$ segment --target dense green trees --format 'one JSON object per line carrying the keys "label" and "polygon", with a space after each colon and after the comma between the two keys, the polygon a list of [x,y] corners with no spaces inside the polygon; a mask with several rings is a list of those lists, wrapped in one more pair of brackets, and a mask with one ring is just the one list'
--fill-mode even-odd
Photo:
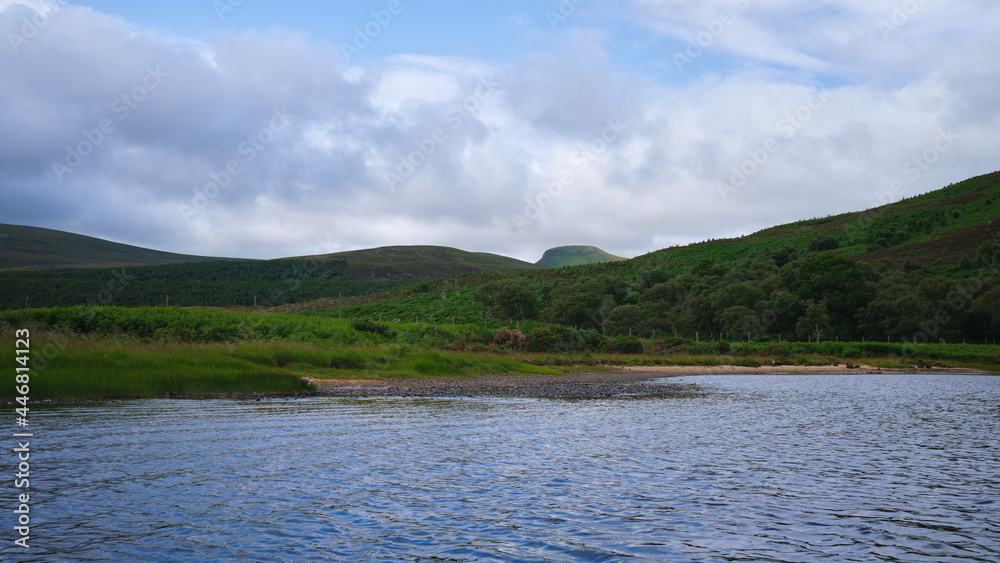
{"label": "dense green trees", "polygon": [[494,318],[502,319],[521,320],[533,319],[537,317],[538,300],[533,288],[518,281],[507,279],[486,284],[480,287],[476,297],[491,307],[491,313]]}
{"label": "dense green trees", "polygon": [[363,295],[381,292],[407,284],[399,281],[372,281],[354,280],[344,274],[345,262],[341,260],[315,260],[306,258],[263,261],[224,261],[118,268],[94,268],[35,270],[0,270],[0,309],[24,308],[26,297],[29,307],[93,305],[144,306],[169,304],[184,306],[207,306],[250,305],[272,306],[305,301],[321,297]]}
{"label": "dense green trees", "polygon": [[603,279],[594,279],[584,278],[579,281],[555,286],[549,294],[550,305],[542,312],[542,319],[547,322],[571,326],[599,327],[603,325],[605,307],[601,307],[607,302],[614,303],[614,299]]}
{"label": "dense green trees", "polygon": [[[677,274],[656,268],[619,275],[598,274],[551,282],[537,282],[536,294],[548,297],[537,301],[541,321],[597,330],[609,336],[634,334],[643,336],[680,334],[688,338],[743,340],[875,340],[949,342],[997,338],[1000,327],[1000,269],[995,261],[1000,255],[1000,246],[992,241],[983,244],[974,261],[945,275],[911,263],[908,267],[884,263],[877,273],[870,265],[828,252],[801,252],[788,247],[768,253],[750,255],[741,263],[719,264],[705,258],[687,273]],[[831,246],[820,239],[819,247]]]}

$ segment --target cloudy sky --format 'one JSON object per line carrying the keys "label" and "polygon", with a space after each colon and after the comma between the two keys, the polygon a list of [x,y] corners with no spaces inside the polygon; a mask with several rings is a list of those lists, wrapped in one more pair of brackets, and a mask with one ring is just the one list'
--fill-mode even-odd
{"label": "cloudy sky", "polygon": [[1000,168],[1000,33],[1000,4],[991,0],[831,0],[817,3],[788,0],[585,0],[276,2],[267,0],[177,0],[167,3],[102,0],[72,4],[33,0],[0,1],[0,223],[49,227],[162,250],[217,256],[270,258],[400,244],[435,244],[537,260],[547,247],[587,243],[629,257],[677,244],[746,234],[775,224],[871,207]]}

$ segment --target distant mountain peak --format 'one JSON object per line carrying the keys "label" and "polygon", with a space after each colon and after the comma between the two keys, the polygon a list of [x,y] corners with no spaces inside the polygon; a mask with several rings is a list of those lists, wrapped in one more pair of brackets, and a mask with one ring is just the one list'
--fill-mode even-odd
{"label": "distant mountain peak", "polygon": [[564,246],[552,248],[546,251],[536,265],[545,268],[553,268],[601,263],[606,262],[628,260],[625,258],[613,255],[595,246],[573,245],[575,246]]}

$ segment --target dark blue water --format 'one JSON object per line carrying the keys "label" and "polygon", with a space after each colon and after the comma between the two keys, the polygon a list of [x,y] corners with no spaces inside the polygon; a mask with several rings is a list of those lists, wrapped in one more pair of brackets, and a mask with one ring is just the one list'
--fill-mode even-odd
{"label": "dark blue water", "polygon": [[670,380],[666,385],[691,393],[647,399],[569,400],[439,399],[321,399],[298,401],[146,401],[33,410],[32,549],[13,548],[11,510],[4,509],[1,560],[26,561],[905,561],[999,561],[1000,553],[1000,378],[964,376],[703,376]]}

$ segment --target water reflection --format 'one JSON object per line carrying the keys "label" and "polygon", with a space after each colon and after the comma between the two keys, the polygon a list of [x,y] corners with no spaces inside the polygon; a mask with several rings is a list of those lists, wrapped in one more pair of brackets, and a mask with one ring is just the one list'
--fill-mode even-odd
{"label": "water reflection", "polygon": [[[704,376],[671,380],[668,385],[701,390],[667,397],[573,401],[530,399],[327,399],[288,401],[143,401],[47,409],[33,414],[38,438],[38,480],[33,479],[33,555],[47,561],[198,561],[244,559],[259,561],[466,561],[738,560],[807,561],[824,556],[833,560],[932,561],[995,561],[1000,559],[1000,464],[995,438],[1000,430],[1000,380],[979,376]],[[4,546],[0,554],[7,557],[20,553]]]}

